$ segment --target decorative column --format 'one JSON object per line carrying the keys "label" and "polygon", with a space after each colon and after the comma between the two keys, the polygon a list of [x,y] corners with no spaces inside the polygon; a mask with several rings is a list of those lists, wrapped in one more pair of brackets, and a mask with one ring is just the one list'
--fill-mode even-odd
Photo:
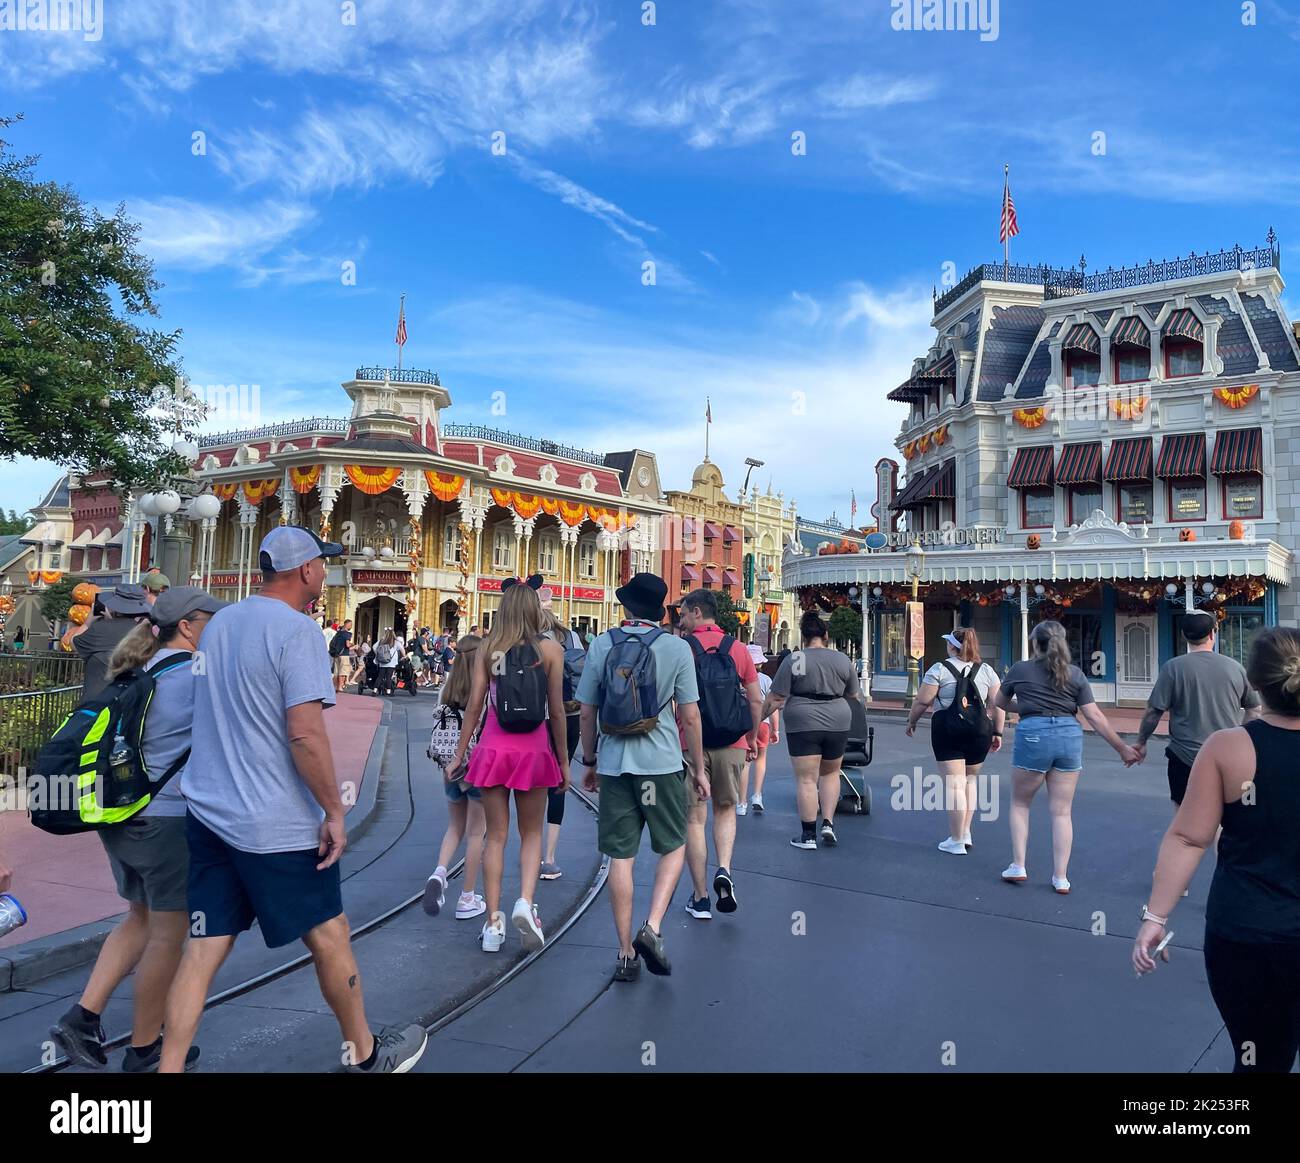
{"label": "decorative column", "polygon": [[524,576],[520,561],[520,552],[524,534],[525,520],[514,512],[512,519],[516,539],[514,561],[516,576]]}
{"label": "decorative column", "polygon": [[[487,509],[486,494],[480,491],[476,494],[467,480],[458,497],[461,519],[460,526],[462,537],[462,601],[465,615],[471,624],[480,620],[480,597],[478,591],[478,579],[481,573],[482,539]],[[474,564],[471,576],[469,537],[471,530],[474,535]]]}
{"label": "decorative column", "polygon": [[283,476],[279,492],[281,503],[281,509],[279,521],[280,525],[297,524],[297,494],[294,488],[289,468],[286,467]]}
{"label": "decorative column", "polygon": [[240,527],[239,580],[236,596],[241,599],[248,596],[251,591],[251,576],[255,530],[258,513],[258,508],[247,501],[242,489],[237,496]]}
{"label": "decorative column", "polygon": [[[522,530],[522,558],[517,558],[518,575],[521,579],[527,577],[531,571],[528,567],[529,548],[536,524],[537,516],[523,520],[521,524],[517,526],[517,530]],[[518,523],[521,519],[516,517]]]}
{"label": "decorative column", "polygon": [[[321,502],[321,511],[319,531],[318,535],[326,542],[331,540],[333,510],[342,486],[342,469],[340,465],[326,464],[322,469],[318,485]],[[325,612],[328,608],[328,583],[321,588],[320,611]],[[345,577],[349,575],[350,567],[344,563]],[[329,566],[325,568],[327,579]]]}
{"label": "decorative column", "polygon": [[420,607],[419,594],[422,577],[422,516],[429,494],[421,469],[409,467],[405,472],[405,482],[403,487],[408,509],[408,522],[410,533],[408,595],[406,604],[408,632],[419,630]]}
{"label": "decorative column", "polygon": [[576,559],[579,528],[566,525],[561,528],[562,567],[561,572],[562,584],[566,585],[567,596],[565,601],[566,625],[572,626],[574,619],[573,600],[573,590],[576,583]]}

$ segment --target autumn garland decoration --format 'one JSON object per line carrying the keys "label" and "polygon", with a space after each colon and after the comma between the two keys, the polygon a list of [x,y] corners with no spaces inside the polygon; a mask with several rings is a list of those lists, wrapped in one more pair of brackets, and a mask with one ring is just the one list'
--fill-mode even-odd
{"label": "autumn garland decoration", "polygon": [[1018,408],[1013,411],[1013,417],[1018,424],[1027,429],[1036,429],[1042,426],[1047,417],[1046,407],[1040,406],[1032,408]]}
{"label": "autumn garland decoration", "polygon": [[344,472],[348,479],[359,491],[371,496],[383,494],[394,485],[400,476],[402,471],[400,467],[375,468],[359,465],[344,465]]}
{"label": "autumn garland decoration", "polygon": [[1213,390],[1214,396],[1222,403],[1231,409],[1239,409],[1243,407],[1259,393],[1259,384],[1250,384],[1234,388],[1220,387]]}
{"label": "autumn garland decoration", "polygon": [[317,465],[304,468],[296,467],[289,467],[290,482],[295,492],[299,494],[306,494],[316,487],[322,472],[322,465]]}
{"label": "autumn garland decoration", "polygon": [[1140,396],[1128,399],[1118,398],[1111,401],[1111,409],[1120,420],[1130,421],[1142,416],[1148,405],[1148,398]]}

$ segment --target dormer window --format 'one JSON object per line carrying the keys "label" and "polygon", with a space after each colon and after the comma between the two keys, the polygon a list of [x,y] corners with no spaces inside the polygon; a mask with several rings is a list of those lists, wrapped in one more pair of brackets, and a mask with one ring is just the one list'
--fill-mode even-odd
{"label": "dormer window", "polygon": [[1140,317],[1133,315],[1122,319],[1111,338],[1111,351],[1113,363],[1113,380],[1117,383],[1128,383],[1144,381],[1150,378],[1150,332]]}
{"label": "dormer window", "polygon": [[1190,308],[1182,308],[1173,312],[1166,321],[1162,330],[1162,344],[1166,378],[1199,375],[1204,369],[1204,326]]}
{"label": "dormer window", "polygon": [[1100,340],[1095,330],[1088,323],[1078,323],[1069,328],[1062,342],[1066,387],[1082,387],[1096,385],[1100,378]]}

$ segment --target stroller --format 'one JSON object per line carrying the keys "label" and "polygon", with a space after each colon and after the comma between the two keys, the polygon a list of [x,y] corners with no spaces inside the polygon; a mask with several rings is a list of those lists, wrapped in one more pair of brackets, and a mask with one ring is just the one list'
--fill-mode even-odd
{"label": "stroller", "polygon": [[394,672],[399,686],[414,698],[418,695],[418,689],[416,683],[416,672],[410,653],[403,655],[399,660]]}
{"label": "stroller", "polygon": [[866,707],[859,700],[849,700],[852,716],[852,723],[840,773],[842,780],[840,807],[851,814],[870,814],[872,804],[871,787],[866,783],[864,773],[849,774],[848,768],[864,768],[872,763],[874,748],[874,728],[867,725]]}

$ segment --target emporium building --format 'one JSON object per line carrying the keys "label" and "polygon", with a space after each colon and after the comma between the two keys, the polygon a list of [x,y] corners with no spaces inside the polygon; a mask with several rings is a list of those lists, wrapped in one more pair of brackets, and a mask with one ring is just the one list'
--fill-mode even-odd
{"label": "emporium building", "polygon": [[789,546],[783,577],[805,608],[864,608],[864,643],[876,694],[906,690],[908,653],[917,653],[920,618],[910,636],[903,611],[915,579],[924,609],[922,668],[945,655],[940,635],[957,624],[976,627],[985,658],[1003,670],[1025,653],[1027,632],[1040,619],[1055,618],[1066,626],[1075,660],[1090,674],[1099,702],[1145,701],[1161,663],[1183,649],[1176,622],[1189,607],[1207,609],[1220,618],[1219,650],[1244,660],[1252,635],[1263,625],[1297,622],[1300,600],[1290,586],[1300,490],[1300,347],[1280,303],[1279,249],[1271,230],[1267,245],[1101,272],[989,263],[978,267],[934,301],[935,342],[887,398],[908,408],[896,440],[906,474],[895,492],[892,474],[881,474],[881,549],[813,556]]}

